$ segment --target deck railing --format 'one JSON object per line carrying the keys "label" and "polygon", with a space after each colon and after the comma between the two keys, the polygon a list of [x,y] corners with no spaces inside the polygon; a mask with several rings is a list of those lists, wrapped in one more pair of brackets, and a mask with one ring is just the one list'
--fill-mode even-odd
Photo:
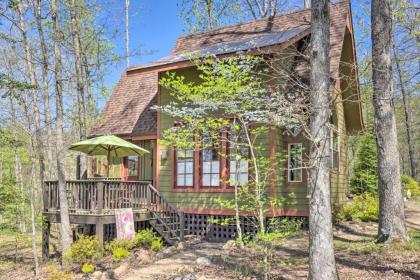
{"label": "deck railing", "polygon": [[[151,181],[127,181],[105,180],[71,180],[66,182],[66,190],[69,207],[69,212],[79,212],[102,213],[112,209],[125,208],[133,208],[133,210],[146,209],[155,209],[159,206],[153,204],[161,202],[156,199],[155,189],[151,185]],[[60,210],[58,181],[46,181],[44,187],[44,211],[48,212]]]}

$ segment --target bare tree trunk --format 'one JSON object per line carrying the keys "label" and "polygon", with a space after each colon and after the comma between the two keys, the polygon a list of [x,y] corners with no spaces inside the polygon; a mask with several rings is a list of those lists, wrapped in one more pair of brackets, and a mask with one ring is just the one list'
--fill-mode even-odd
{"label": "bare tree trunk", "polygon": [[380,211],[379,216],[378,240],[396,239],[407,240],[408,238],[405,225],[403,192],[400,177],[400,169],[398,157],[398,148],[395,116],[392,91],[392,71],[391,58],[392,26],[391,9],[389,1],[385,0],[372,0],[371,8],[372,20],[372,30],[371,34],[372,38],[373,74],[373,104],[375,112],[375,128],[377,140],[378,175]]}
{"label": "bare tree trunk", "polygon": [[41,18],[41,10],[42,0],[34,0],[34,11],[36,24],[38,31],[41,50],[42,66],[42,81],[43,101],[45,118],[45,122],[47,133],[48,140],[46,141],[48,165],[47,167],[48,173],[47,172],[49,180],[54,177],[53,170],[53,153],[51,144],[52,136],[50,105],[49,104],[50,100],[49,96],[48,77],[48,53],[45,41],[45,38]]}
{"label": "bare tree trunk", "polygon": [[310,7],[310,0],[304,0],[304,7],[305,9]]}
{"label": "bare tree trunk", "polygon": [[[21,162],[17,148],[15,148],[14,153],[15,155],[14,170],[16,181],[19,185],[19,188],[22,195],[24,192],[24,186],[22,174],[22,166]],[[19,228],[22,234],[27,232],[26,225],[26,223],[25,203],[24,203],[23,199],[20,204],[21,209],[20,207],[19,213],[20,211]],[[11,108],[11,115],[13,120],[17,119],[15,108],[14,100],[10,98]],[[15,123],[13,126],[13,137],[16,141],[17,140],[17,136],[16,125]]]}
{"label": "bare tree trunk", "polygon": [[129,10],[130,0],[126,0],[125,3],[125,43],[126,61],[126,65],[127,69],[130,65],[129,54]]}
{"label": "bare tree trunk", "polygon": [[320,279],[333,280],[338,278],[334,254],[333,238],[332,231],[332,220],[330,196],[330,154],[329,127],[331,98],[330,83],[330,61],[329,57],[330,43],[330,27],[329,4],[329,0],[312,0],[311,33],[311,69],[310,78],[311,90],[310,99],[312,110],[310,121],[310,136],[311,140],[310,155],[310,166],[308,171],[309,211],[309,279],[320,280]]}
{"label": "bare tree trunk", "polygon": [[63,251],[69,250],[71,243],[71,230],[70,226],[68,204],[66,191],[65,170],[64,161],[65,157],[64,150],[63,123],[63,96],[62,67],[61,49],[60,48],[61,36],[57,11],[56,0],[51,0],[51,9],[53,25],[54,47],[54,54],[55,64],[54,71],[55,77],[56,109],[56,143],[57,165],[57,173],[59,189],[60,213],[60,219],[61,221],[60,226],[61,240]]}
{"label": "bare tree trunk", "polygon": [[[39,103],[37,93],[35,89],[30,89],[31,96],[32,100],[31,101],[33,105],[34,111],[35,139],[36,142],[35,146],[36,146],[39,162],[39,173],[41,185],[41,189],[44,182],[45,177],[45,173],[44,150],[44,145],[41,133],[40,114],[38,105]],[[36,85],[37,83],[35,76],[35,71],[33,67],[32,55],[31,53],[24,16],[24,8],[21,0],[16,3],[18,4],[19,20],[19,24],[22,35],[23,44],[25,55],[26,65],[30,81],[32,85]]]}
{"label": "bare tree trunk", "polygon": [[[75,55],[76,82],[77,91],[78,111],[79,132],[80,138],[82,140],[86,139],[87,132],[86,131],[86,109],[84,89],[82,61],[81,46],[80,38],[79,33],[79,27],[77,15],[77,9],[75,0],[69,0],[69,4],[71,21],[71,30],[73,41],[73,47]],[[87,158],[85,155],[80,155],[78,158],[79,160],[78,164],[80,169],[79,173],[81,177],[85,177],[87,172]]]}
{"label": "bare tree trunk", "polygon": [[409,155],[410,165],[411,176],[417,180],[416,168],[417,164],[415,149],[413,141],[413,135],[411,125],[411,121],[412,119],[409,99],[409,95],[406,91],[399,59],[396,52],[396,46],[393,44],[394,60],[397,68],[397,72],[400,85],[401,94],[402,94],[405,122],[407,137],[407,142]]}
{"label": "bare tree trunk", "polygon": [[27,131],[30,136],[29,151],[31,162],[30,177],[29,181],[30,187],[30,198],[31,220],[31,228],[32,250],[34,260],[35,272],[35,276],[39,276],[39,267],[38,256],[37,251],[38,253],[36,238],[36,225],[35,202],[35,190],[36,180],[35,176],[36,168],[36,141],[33,136],[32,131],[31,123],[32,117],[29,111],[28,104],[26,100],[22,99],[21,102],[24,112],[25,119],[25,123]]}

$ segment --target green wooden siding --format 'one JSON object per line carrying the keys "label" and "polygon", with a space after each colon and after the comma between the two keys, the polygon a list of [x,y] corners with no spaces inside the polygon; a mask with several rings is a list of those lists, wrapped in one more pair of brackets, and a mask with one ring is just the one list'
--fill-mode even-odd
{"label": "green wooden siding", "polygon": [[[233,199],[233,193],[228,192],[173,192],[173,172],[172,168],[173,164],[173,153],[170,148],[160,146],[160,149],[169,149],[169,155],[167,160],[161,160],[160,169],[159,185],[161,194],[173,205],[180,208],[191,208],[220,209],[219,205],[213,202],[213,198],[229,199]],[[305,180],[300,184],[286,184],[286,174],[285,169],[287,161],[287,141],[298,142],[290,139],[283,132],[282,128],[275,128],[276,169],[275,173],[276,186],[275,188],[276,196],[286,198],[293,194],[296,197],[293,202],[289,200],[293,205],[284,205],[283,209],[296,209],[302,211],[308,211],[307,185]],[[347,141],[343,105],[339,101],[337,105],[334,109],[335,121],[339,131],[340,161],[338,172],[331,175],[331,196],[333,204],[345,202],[347,192]],[[175,120],[163,113],[160,116],[160,129],[159,134],[161,138],[163,131],[171,127]],[[192,81],[197,81],[197,75],[193,68],[177,70],[178,74],[183,75]],[[167,89],[160,87],[160,104],[163,105],[171,101],[170,95]],[[266,147],[263,152],[267,157],[269,154],[269,135],[267,132],[267,136],[259,136],[258,143]],[[307,142],[303,141],[304,153],[308,153],[309,146]]]}

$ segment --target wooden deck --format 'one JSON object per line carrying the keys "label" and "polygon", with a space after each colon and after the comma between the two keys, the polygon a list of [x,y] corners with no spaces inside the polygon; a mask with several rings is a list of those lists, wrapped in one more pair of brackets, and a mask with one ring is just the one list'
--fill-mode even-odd
{"label": "wooden deck", "polygon": [[[104,242],[104,225],[115,223],[115,209],[124,208],[132,208],[134,213],[134,221],[148,221],[151,226],[170,244],[183,239],[185,225],[183,213],[179,212],[165,200],[153,186],[150,181],[127,181],[99,179],[95,178],[95,180],[76,180],[66,181],[66,191],[69,210],[70,224],[89,225],[95,225],[95,234],[102,243]],[[46,181],[44,185],[43,194],[43,215],[44,219],[43,232],[43,255],[44,259],[48,258],[49,250],[49,241],[50,223],[60,223],[60,213],[59,186],[57,181]]]}

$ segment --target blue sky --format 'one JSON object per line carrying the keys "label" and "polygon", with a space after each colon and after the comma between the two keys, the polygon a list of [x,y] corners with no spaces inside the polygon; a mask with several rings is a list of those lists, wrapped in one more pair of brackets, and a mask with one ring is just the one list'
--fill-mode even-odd
{"label": "blue sky", "polygon": [[[178,15],[180,11],[178,4],[181,0],[131,0],[129,21],[130,43],[130,50],[132,51],[140,49],[144,54],[134,56],[130,58],[130,65],[136,65],[146,63],[155,60],[168,54],[174,45],[178,37],[183,34],[183,25]],[[118,29],[120,33],[112,40],[116,47],[115,51],[119,54],[123,55],[125,46],[124,35],[124,6],[125,0],[113,0],[112,7],[105,8],[109,11],[105,16],[105,22],[109,27]],[[365,40],[366,36],[362,34],[362,30],[358,23],[363,21],[363,28],[369,28],[370,20],[363,11],[363,6],[370,6],[370,0],[353,0],[352,3],[354,26],[356,30],[356,42],[359,44],[364,42],[363,46],[369,48],[370,44]],[[118,80],[125,68],[125,62],[123,61],[113,68],[106,77],[105,82],[107,86],[112,87]],[[303,2],[303,0],[290,0],[293,1]],[[358,56],[364,55],[359,51]]]}

